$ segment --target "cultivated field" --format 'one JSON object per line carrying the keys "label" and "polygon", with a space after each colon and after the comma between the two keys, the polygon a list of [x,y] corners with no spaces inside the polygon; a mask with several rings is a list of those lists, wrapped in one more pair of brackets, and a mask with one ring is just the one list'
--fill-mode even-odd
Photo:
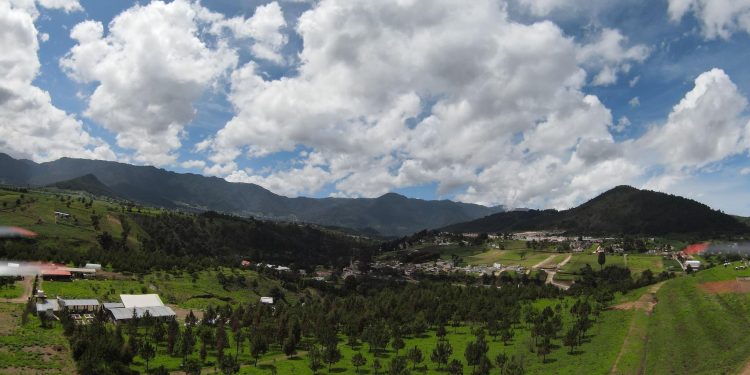
{"label": "cultivated field", "polygon": [[22,313],[24,305],[20,304],[0,303],[0,374],[70,374],[75,373],[75,366],[69,352],[67,341],[59,324],[50,329],[41,328],[38,319],[32,314],[25,325],[22,321]]}

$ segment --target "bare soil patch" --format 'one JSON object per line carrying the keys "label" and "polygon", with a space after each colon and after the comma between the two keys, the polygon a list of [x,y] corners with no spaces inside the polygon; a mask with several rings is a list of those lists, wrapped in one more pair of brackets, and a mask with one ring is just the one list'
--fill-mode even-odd
{"label": "bare soil patch", "polygon": [[652,286],[649,290],[636,301],[622,303],[611,307],[612,309],[619,310],[641,310],[645,311],[650,314],[658,302],[658,300],[656,297],[656,293],[664,283],[662,282]]}
{"label": "bare soil patch", "polygon": [[750,293],[750,281],[746,280],[725,280],[727,281],[706,282],[699,284],[699,288],[705,292],[711,294],[736,293]]}

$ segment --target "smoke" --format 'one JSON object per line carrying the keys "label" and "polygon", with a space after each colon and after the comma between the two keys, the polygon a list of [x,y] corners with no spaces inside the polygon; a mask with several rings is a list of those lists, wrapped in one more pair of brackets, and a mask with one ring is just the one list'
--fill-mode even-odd
{"label": "smoke", "polygon": [[28,276],[41,275],[42,271],[46,269],[54,268],[55,265],[36,262],[8,261],[0,261],[0,277],[5,277],[9,276],[13,277],[20,276]]}
{"label": "smoke", "polygon": [[743,242],[717,243],[710,244],[708,248],[705,252],[705,254],[736,254],[746,256],[750,256],[750,242],[747,241]]}

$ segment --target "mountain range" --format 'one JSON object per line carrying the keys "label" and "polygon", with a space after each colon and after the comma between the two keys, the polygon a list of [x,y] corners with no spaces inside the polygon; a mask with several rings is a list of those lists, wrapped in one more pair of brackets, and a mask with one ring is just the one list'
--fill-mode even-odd
{"label": "mountain range", "polygon": [[577,207],[566,210],[539,210],[511,211],[493,214],[483,218],[444,227],[443,231],[460,233],[475,232],[505,232],[529,230],[556,230],[579,234],[628,234],[659,235],[683,233],[691,233],[709,235],[732,233],[748,233],[749,227],[737,218],[716,210],[696,201],[682,197],[648,190],[641,190],[628,186],[618,186]]}
{"label": "mountain range", "polygon": [[290,198],[276,194],[255,184],[243,183],[232,183],[220,178],[187,173],[177,173],[149,166],[140,166],[108,161],[68,158],[62,158],[51,162],[37,163],[29,160],[15,159],[6,154],[0,153],[0,183],[24,186],[53,186],[64,189],[88,191],[93,194],[118,198],[160,207],[193,211],[215,211],[242,216],[250,216],[263,219],[304,222],[355,229],[369,233],[377,233],[384,236],[398,236],[407,235],[423,229],[430,229],[480,218],[503,210],[502,206],[492,207],[442,200],[425,200],[409,198],[391,192],[377,198],[310,198],[304,197]]}

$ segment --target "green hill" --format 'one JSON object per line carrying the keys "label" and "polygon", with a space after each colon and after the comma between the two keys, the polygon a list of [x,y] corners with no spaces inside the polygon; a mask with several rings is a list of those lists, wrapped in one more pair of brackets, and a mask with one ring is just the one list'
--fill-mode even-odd
{"label": "green hill", "polygon": [[120,198],[118,194],[113,191],[99,180],[94,174],[86,174],[69,180],[58,182],[48,185],[49,187],[53,187],[65,190],[78,191],[84,191],[97,196],[101,196],[113,198]]}
{"label": "green hill", "polygon": [[749,230],[748,226],[733,217],[690,199],[648,190],[641,190],[628,186],[618,186],[577,207],[562,211],[546,210],[513,211],[495,214],[479,219],[446,227],[441,230],[452,232],[501,232],[525,230],[560,230],[573,233],[598,234],[632,234],[653,235],[676,234],[704,234],[741,233]]}

